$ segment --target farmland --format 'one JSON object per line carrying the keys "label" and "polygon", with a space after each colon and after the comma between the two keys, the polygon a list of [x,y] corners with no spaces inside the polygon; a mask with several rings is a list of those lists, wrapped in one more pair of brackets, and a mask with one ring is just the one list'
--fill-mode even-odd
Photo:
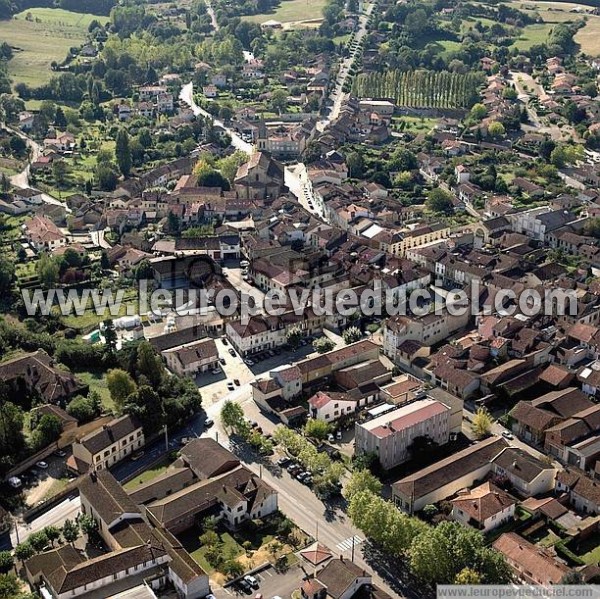
{"label": "farmland", "polygon": [[76,13],[59,9],[35,8],[15,15],[11,21],[0,21],[0,39],[7,42],[13,47],[14,57],[9,64],[9,71],[15,82],[22,82],[32,86],[39,86],[48,81],[52,74],[50,66],[53,61],[60,62],[64,60],[71,47],[78,46],[84,41],[88,26],[95,18],[105,22],[106,17]]}
{"label": "farmland", "polygon": [[285,23],[292,23],[320,19],[322,15],[322,11],[328,0],[283,0],[278,8],[273,13],[254,15],[243,17],[244,19],[252,22],[261,23],[268,20],[276,20]]}
{"label": "farmland", "polygon": [[589,14],[592,8],[581,4],[554,2],[544,2],[528,0],[514,0],[512,3],[513,7],[528,13],[536,11],[545,23],[527,26],[524,30],[522,36],[514,45],[521,49],[527,49],[535,44],[544,43],[548,33],[555,23],[574,22],[584,17],[588,23],[576,33],[575,40],[580,46],[582,52],[595,56],[600,55],[600,16]]}

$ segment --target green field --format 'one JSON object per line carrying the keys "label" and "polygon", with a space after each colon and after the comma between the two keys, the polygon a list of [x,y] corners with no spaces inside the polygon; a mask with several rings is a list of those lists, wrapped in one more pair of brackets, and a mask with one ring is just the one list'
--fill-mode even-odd
{"label": "green field", "polygon": [[243,17],[245,20],[260,23],[270,20],[276,20],[285,23],[304,21],[308,21],[322,18],[322,12],[328,0],[282,0],[280,6],[273,12],[266,14],[254,15]]}
{"label": "green field", "polygon": [[538,24],[534,24],[524,27],[520,37],[511,45],[521,50],[528,50],[532,46],[545,43],[547,40],[549,33],[552,28],[552,23],[540,23]]}
{"label": "green field", "polygon": [[9,64],[9,71],[14,83],[22,82],[32,86],[39,86],[48,81],[52,75],[50,66],[53,61],[62,62],[67,55],[70,48],[78,46],[85,41],[88,26],[95,18],[105,22],[106,17],[76,13],[60,9],[34,8],[15,15],[11,21],[0,21],[0,40],[5,41],[13,47],[14,57]]}
{"label": "green field", "polygon": [[[555,2],[546,2],[530,0],[513,0],[512,6],[517,9],[529,13],[534,11],[539,14],[546,25],[535,25],[527,27],[525,33],[522,37],[529,39],[531,28],[539,28],[539,32],[544,28],[549,28],[555,23],[574,22],[585,17],[587,21],[586,25],[576,33],[575,40],[580,46],[582,52],[595,56],[600,55],[600,16],[589,14],[593,7],[580,4]],[[518,42],[514,46],[527,49],[531,45],[524,40],[525,46]],[[540,43],[545,40],[534,41],[531,43]],[[536,37],[535,29],[533,29],[533,37]],[[579,12],[569,12],[575,9]]]}

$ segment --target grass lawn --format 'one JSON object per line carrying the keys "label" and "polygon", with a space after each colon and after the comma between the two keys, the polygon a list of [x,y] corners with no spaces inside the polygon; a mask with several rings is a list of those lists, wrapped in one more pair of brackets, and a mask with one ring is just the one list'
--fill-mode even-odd
{"label": "grass lawn", "polygon": [[[180,540],[195,561],[209,574],[215,573],[215,569],[209,562],[206,557],[208,547],[201,545],[199,540],[200,530],[196,526],[181,536]],[[232,559],[236,559],[245,553],[243,549],[229,532],[223,531],[218,531],[219,537],[222,544],[221,553],[226,557],[226,561]]]}
{"label": "grass lawn", "polygon": [[94,18],[106,22],[106,17],[47,8],[33,8],[15,15],[11,21],[0,21],[0,39],[15,48],[14,57],[9,63],[9,72],[17,83],[22,82],[32,86],[40,86],[52,77],[50,66],[53,61],[62,62],[67,55],[70,48],[79,45],[84,41],[88,26]]}
{"label": "grass lawn", "polygon": [[321,19],[323,9],[329,0],[282,0],[278,8],[274,11],[268,14],[252,15],[243,17],[244,20],[260,23],[270,20],[275,20],[284,23],[317,19]]}
{"label": "grass lawn", "polygon": [[91,370],[79,371],[75,371],[76,377],[89,386],[90,391],[94,390],[101,396],[104,409],[114,411],[116,407],[108,389],[105,374],[103,371],[90,369]]}
{"label": "grass lawn", "polygon": [[574,542],[570,542],[567,547],[572,551],[588,565],[594,564],[597,565],[600,563],[600,542],[595,535],[586,540],[581,542],[578,544]]}
{"label": "grass lawn", "polygon": [[[580,46],[582,52],[595,56],[600,54],[600,16],[588,14],[593,8],[589,6],[574,3],[550,2],[545,2],[526,0],[513,0],[512,4],[514,8],[527,12],[534,11],[538,13],[545,23],[552,25],[556,23],[574,22],[586,16],[587,22],[585,26],[577,32],[574,39]],[[580,12],[569,12],[575,8]]]}
{"label": "grass lawn", "polygon": [[[398,131],[416,133],[429,133],[437,123],[438,119],[433,118],[401,116],[403,117],[394,117],[393,124],[395,125],[394,129]],[[403,129],[397,128],[403,121],[405,124]]]}
{"label": "grass lawn", "polygon": [[514,47],[520,50],[528,50],[534,45],[542,44],[546,42],[550,31],[553,25],[550,23],[537,23],[524,27],[520,37],[513,43],[511,47]]}
{"label": "grass lawn", "polygon": [[148,482],[165,472],[170,464],[171,463],[167,455],[165,458],[149,469],[145,471],[124,485],[125,490],[132,490],[140,485]]}

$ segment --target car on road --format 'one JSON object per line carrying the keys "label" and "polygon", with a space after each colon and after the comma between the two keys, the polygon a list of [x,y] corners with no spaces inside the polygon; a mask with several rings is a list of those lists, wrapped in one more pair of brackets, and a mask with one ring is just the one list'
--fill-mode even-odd
{"label": "car on road", "polygon": [[277,465],[281,467],[285,467],[287,466],[291,463],[291,459],[285,456],[283,456],[276,461]]}
{"label": "car on road", "polygon": [[503,431],[502,433],[502,437],[509,440],[513,440],[514,438],[513,434],[508,431]]}
{"label": "car on road", "polygon": [[303,482],[304,478],[310,475],[308,473],[304,471],[300,471],[296,476],[296,479],[301,482]]}
{"label": "car on road", "polygon": [[44,470],[48,469],[48,463],[44,461],[40,461],[36,462],[36,464],[37,467]]}
{"label": "car on road", "polygon": [[266,353],[268,353],[270,357],[274,357],[276,355],[274,350],[268,350],[268,352]]}
{"label": "car on road", "polygon": [[22,482],[20,478],[13,476],[8,479],[8,484],[13,488],[17,489],[21,487],[22,486]]}
{"label": "car on road", "polygon": [[196,437],[187,436],[186,437],[182,437],[180,441],[180,445],[183,446],[187,445],[190,441],[191,441]]}
{"label": "car on road", "polygon": [[336,435],[336,439],[337,441],[341,441],[342,439],[342,433],[341,431],[337,431]]}
{"label": "car on road", "polygon": [[235,386],[240,386],[240,382],[239,379],[234,379],[233,381]]}
{"label": "car on road", "polygon": [[66,456],[67,455],[65,451],[61,450],[56,450],[53,455],[61,458]]}
{"label": "car on road", "polygon": [[259,582],[257,578],[251,575],[246,575],[245,577],[244,575],[244,580],[251,586],[256,590],[259,586]]}
{"label": "car on road", "polygon": [[245,260],[241,260],[240,263],[240,267],[245,268],[249,266],[249,261]]}
{"label": "car on road", "polygon": [[252,366],[254,365],[254,361],[248,358],[246,358],[245,360],[244,358],[244,363],[248,366]]}
{"label": "car on road", "polygon": [[310,475],[306,476],[305,476],[303,480],[301,482],[306,485],[308,486],[312,485],[313,481],[313,477]]}
{"label": "car on road", "polygon": [[287,472],[291,474],[292,475],[294,475],[301,471],[301,467],[297,464],[292,462],[287,468]]}
{"label": "car on road", "polygon": [[334,433],[329,433],[327,437],[328,442],[330,442],[330,443],[334,442],[335,438],[333,434]]}
{"label": "car on road", "polygon": [[229,351],[230,355],[234,356],[235,357],[236,355],[235,350],[232,348],[230,348]]}
{"label": "car on road", "polygon": [[208,428],[214,425],[214,420],[210,418],[206,418],[204,422],[204,426],[207,428]]}
{"label": "car on road", "polygon": [[234,386],[233,382],[229,381],[227,384],[227,388],[230,392],[231,391],[235,390],[235,386]]}
{"label": "car on road", "polygon": [[219,358],[219,362],[221,365],[225,365],[226,364],[226,360],[223,358]]}
{"label": "car on road", "polygon": [[215,368],[210,372],[214,375],[216,375],[220,374],[221,371],[220,368]]}
{"label": "car on road", "polygon": [[221,338],[221,339],[224,345],[228,345],[228,342],[226,338],[224,337]]}
{"label": "car on road", "polygon": [[139,451],[132,455],[131,458],[132,461],[136,461],[140,459],[145,453],[143,450],[141,451]]}

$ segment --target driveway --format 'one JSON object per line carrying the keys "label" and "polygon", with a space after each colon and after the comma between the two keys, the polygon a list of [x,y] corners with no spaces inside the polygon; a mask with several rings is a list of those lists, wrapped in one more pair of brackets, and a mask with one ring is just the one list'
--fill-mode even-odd
{"label": "driveway", "polygon": [[284,599],[290,599],[292,592],[301,586],[304,575],[303,570],[297,565],[291,567],[286,573],[278,573],[272,566],[252,575],[259,581],[259,588],[254,590],[249,596],[239,590],[233,585],[229,587],[213,590],[213,592],[218,599],[231,599],[232,596],[243,597],[252,597],[258,593],[262,594],[264,599],[270,599],[273,597],[278,596]]}

